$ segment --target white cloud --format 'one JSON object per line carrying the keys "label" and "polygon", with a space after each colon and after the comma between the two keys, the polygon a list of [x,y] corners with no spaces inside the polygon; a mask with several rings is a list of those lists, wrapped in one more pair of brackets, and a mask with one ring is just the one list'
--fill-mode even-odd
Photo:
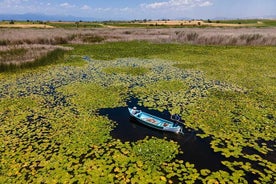
{"label": "white cloud", "polygon": [[85,10],[91,10],[91,7],[87,5],[83,5],[80,9]]}
{"label": "white cloud", "polygon": [[145,8],[152,9],[163,9],[167,8],[176,9],[182,8],[197,7],[209,6],[213,5],[213,3],[209,1],[205,0],[167,0],[169,1],[157,2],[156,2],[148,4],[142,4],[141,6]]}
{"label": "white cloud", "polygon": [[9,13],[7,14],[16,13],[25,13],[25,12],[29,7],[31,3],[31,0],[2,0],[4,1],[0,1],[0,14],[3,13],[1,14]]}
{"label": "white cloud", "polygon": [[201,4],[198,5],[202,7],[207,6],[212,6],[214,4],[209,1],[205,1],[207,2],[204,2]]}
{"label": "white cloud", "polygon": [[96,8],[95,11],[102,12],[107,12],[113,10],[110,8]]}
{"label": "white cloud", "polygon": [[156,2],[154,3],[148,4],[144,4],[141,6],[148,8],[155,9],[164,7],[169,5],[169,2]]}
{"label": "white cloud", "polygon": [[60,4],[61,7],[66,8],[74,8],[76,6],[74,5],[73,5],[67,2]]}
{"label": "white cloud", "polygon": [[30,0],[5,0],[2,2],[0,2],[0,5],[3,6],[8,6],[17,5],[25,3],[26,3]]}
{"label": "white cloud", "polygon": [[128,7],[124,7],[126,8],[121,8],[120,11],[123,12],[127,12],[132,11],[132,9]]}

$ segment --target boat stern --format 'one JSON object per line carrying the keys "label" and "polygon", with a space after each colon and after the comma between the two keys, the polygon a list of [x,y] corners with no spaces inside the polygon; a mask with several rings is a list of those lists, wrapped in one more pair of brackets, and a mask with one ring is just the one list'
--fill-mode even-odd
{"label": "boat stern", "polygon": [[182,127],[178,125],[179,126],[173,127],[164,127],[165,132],[166,131],[168,131],[172,132],[177,133],[177,134],[182,132]]}

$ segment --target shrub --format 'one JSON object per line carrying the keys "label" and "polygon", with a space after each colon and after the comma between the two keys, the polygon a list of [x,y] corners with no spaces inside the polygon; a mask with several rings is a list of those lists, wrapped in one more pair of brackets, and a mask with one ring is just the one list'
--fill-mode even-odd
{"label": "shrub", "polygon": [[124,31],[124,34],[132,34],[132,32],[130,31]]}
{"label": "shrub", "polygon": [[91,35],[87,36],[84,36],[82,39],[83,42],[91,43],[95,43],[104,41],[106,39],[104,37],[96,35]]}
{"label": "shrub", "polygon": [[34,43],[41,44],[49,44],[49,40],[46,38],[37,38],[34,42]]}
{"label": "shrub", "polygon": [[11,42],[8,40],[0,40],[0,46],[5,46],[9,44]]}
{"label": "shrub", "polygon": [[64,44],[68,43],[68,40],[66,38],[62,37],[54,37],[54,44]]}

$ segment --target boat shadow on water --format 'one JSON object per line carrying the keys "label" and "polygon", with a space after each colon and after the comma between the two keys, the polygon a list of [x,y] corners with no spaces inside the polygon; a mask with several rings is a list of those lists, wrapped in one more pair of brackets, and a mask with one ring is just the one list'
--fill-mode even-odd
{"label": "boat shadow on water", "polygon": [[[178,142],[183,153],[177,155],[177,159],[179,159],[195,164],[197,169],[203,169],[207,168],[212,171],[216,171],[225,168],[221,163],[222,160],[225,159],[222,155],[213,151],[210,147],[211,138],[205,138],[203,139],[197,136],[196,135],[197,131],[187,128],[182,124],[182,133],[177,134],[172,132],[161,131],[142,124],[129,114],[127,107],[118,107],[116,108],[110,108],[100,109],[99,112],[100,115],[107,116],[111,120],[117,123],[116,127],[111,131],[111,136],[116,139],[119,139],[123,142],[130,141],[128,142],[133,142],[149,137],[165,138]],[[160,112],[155,110],[151,110],[143,108],[144,107],[136,106],[141,110],[145,112],[149,113],[153,115],[170,121],[170,114],[167,112]]]}

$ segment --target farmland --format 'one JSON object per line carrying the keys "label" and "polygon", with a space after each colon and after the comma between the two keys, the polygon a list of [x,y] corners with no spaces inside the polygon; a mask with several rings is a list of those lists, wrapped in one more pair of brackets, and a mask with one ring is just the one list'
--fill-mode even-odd
{"label": "farmland", "polygon": [[[180,28],[158,29],[136,28],[103,28],[81,29],[54,28],[48,29],[0,29],[0,62],[2,69],[0,75],[0,136],[1,142],[0,153],[0,183],[217,183],[273,183],[276,179],[276,143],[276,100],[276,30],[271,28]],[[107,109],[126,108],[124,116],[128,116],[126,106],[133,97],[137,100],[137,105],[161,115],[163,111],[171,114],[179,113],[185,121],[185,128],[194,131],[194,138],[205,141],[205,145],[211,150],[212,157],[219,157],[218,168],[182,159],[181,155],[192,154],[187,150],[181,150],[182,142],[177,142],[177,135],[146,136],[135,141],[125,141],[112,137],[111,132],[120,124],[133,124],[129,121],[117,122],[99,112]],[[30,56],[29,49],[36,50],[36,54]]]}

